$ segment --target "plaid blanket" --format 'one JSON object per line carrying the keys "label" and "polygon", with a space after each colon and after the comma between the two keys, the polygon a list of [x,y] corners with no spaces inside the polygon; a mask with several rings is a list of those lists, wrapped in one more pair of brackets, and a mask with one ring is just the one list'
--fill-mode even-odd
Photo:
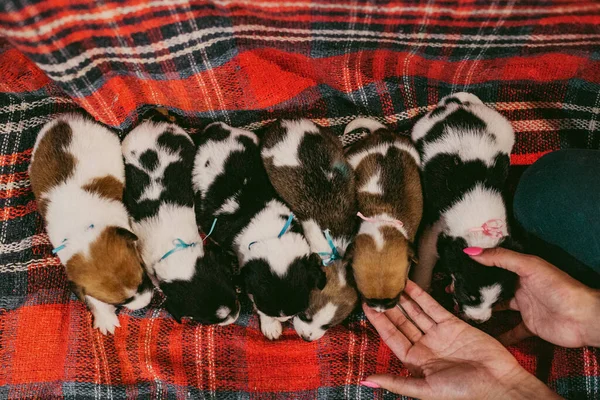
{"label": "plaid blanket", "polygon": [[[0,5],[0,135],[0,398],[202,398],[229,399],[279,398],[283,399],[398,398],[393,394],[358,386],[359,381],[370,373],[408,374],[359,311],[316,343],[305,343],[288,327],[280,341],[266,341],[246,300],[238,323],[225,327],[178,324],[161,308],[159,295],[146,310],[120,312],[121,327],[114,336],[103,336],[91,328],[91,318],[83,304],[71,296],[60,261],[52,255],[26,172],[35,136],[41,125],[60,112],[81,107],[98,120],[126,133],[147,109],[160,105],[177,114],[192,133],[209,122],[218,120],[256,130],[277,117],[303,115],[341,132],[345,124],[358,115],[373,115],[402,134],[441,97],[453,91],[471,91],[512,120],[517,137],[512,164],[528,165],[546,152],[567,147],[600,148],[600,3],[593,0],[476,0],[382,1],[156,0],[5,0]],[[560,349],[535,338],[509,348],[522,365],[566,398],[600,398],[600,349]],[[496,334],[515,323],[515,315],[507,311],[482,328]]]}

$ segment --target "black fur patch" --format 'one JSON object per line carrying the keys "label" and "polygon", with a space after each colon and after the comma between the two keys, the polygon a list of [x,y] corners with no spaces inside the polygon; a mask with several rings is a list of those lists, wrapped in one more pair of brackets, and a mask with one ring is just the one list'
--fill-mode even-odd
{"label": "black fur patch", "polygon": [[442,153],[437,155],[428,162],[423,169],[423,188],[427,222],[432,223],[438,220],[443,212],[460,200],[465,193],[479,184],[486,188],[493,189],[500,193],[504,191],[510,160],[508,155],[500,153],[496,156],[494,166],[488,167],[482,160],[462,161],[458,155]]}
{"label": "black fur patch", "polygon": [[[500,284],[502,288],[498,301],[509,299],[514,295],[515,286],[517,281],[517,275],[502,268],[482,266],[463,252],[464,248],[468,247],[466,241],[462,238],[454,238],[441,233],[438,239],[437,247],[441,266],[455,277],[454,292],[454,296],[462,312],[466,306],[477,306],[481,304],[480,289],[491,286],[495,284]],[[509,237],[501,243],[500,247],[518,250],[518,246]]]}
{"label": "black fur patch", "polygon": [[154,169],[158,166],[159,162],[157,153],[153,150],[148,150],[146,151],[140,155],[139,160],[141,165],[145,168],[150,171],[154,171]]}
{"label": "black fur patch", "polygon": [[313,254],[309,257],[298,259],[291,263],[284,280],[273,273],[269,265],[263,260],[252,260],[246,264],[242,270],[243,277],[248,293],[252,295],[257,308],[268,316],[275,317],[295,315],[303,311],[308,307],[310,292],[316,288],[323,289],[326,283],[325,274],[320,267],[321,259],[317,254]]}
{"label": "black fur patch", "polygon": [[[191,317],[194,321],[205,324],[214,324],[222,322],[227,319],[229,315],[235,316],[239,310],[239,305],[236,292],[231,282],[231,277],[224,267],[231,265],[232,259],[222,252],[211,251],[206,252],[203,258],[197,259],[195,268],[196,272],[190,281],[179,280],[160,284],[160,288],[166,296],[165,307],[174,318],[180,322],[183,317]],[[227,307],[232,312],[227,316],[217,316],[217,310],[222,307]]]}
{"label": "black fur patch", "polygon": [[461,131],[468,130],[477,131],[490,136],[495,141],[495,137],[486,132],[487,124],[474,114],[468,110],[463,108],[458,108],[446,116],[443,120],[439,121],[432,126],[425,136],[420,139],[416,144],[419,151],[422,151],[424,144],[433,142],[438,140],[450,129],[456,131]]}

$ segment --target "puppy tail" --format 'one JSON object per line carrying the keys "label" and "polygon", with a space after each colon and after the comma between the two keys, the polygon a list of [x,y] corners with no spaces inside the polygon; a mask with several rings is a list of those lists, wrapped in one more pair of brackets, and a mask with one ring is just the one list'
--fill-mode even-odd
{"label": "puppy tail", "polygon": [[385,125],[371,118],[359,117],[350,122],[346,127],[343,134],[347,134],[355,130],[360,129],[367,129],[371,133],[372,133],[379,129],[386,129]]}

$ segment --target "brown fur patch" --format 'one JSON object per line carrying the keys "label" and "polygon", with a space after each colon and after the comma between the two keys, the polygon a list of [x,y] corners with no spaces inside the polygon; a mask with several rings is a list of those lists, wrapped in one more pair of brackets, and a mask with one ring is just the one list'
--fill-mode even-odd
{"label": "brown fur patch", "polygon": [[118,179],[113,176],[108,175],[100,178],[95,178],[89,183],[83,186],[83,189],[88,192],[97,194],[101,197],[111,200],[122,201],[123,193],[124,188],[122,183]]}
{"label": "brown fur patch", "polygon": [[[411,156],[406,151],[397,151],[396,155],[392,157],[376,153],[366,156],[357,167],[355,171],[356,178],[357,196],[359,210],[365,215],[370,216],[382,213],[386,213],[403,222],[412,243],[414,241],[423,213],[423,199],[419,167]],[[356,145],[348,152],[348,156],[364,151],[383,143],[400,142],[407,145],[413,146],[409,139],[381,129]],[[382,195],[368,193],[359,191],[378,171],[381,175],[380,181],[384,194]]]}
{"label": "brown fur patch", "polygon": [[82,253],[75,254],[66,264],[66,271],[69,279],[75,286],[79,287],[82,294],[89,295],[103,302],[111,304],[119,304],[123,302],[135,292],[142,281],[143,273],[140,259],[133,242],[120,235],[115,227],[106,227],[98,238],[90,244],[87,255]]}
{"label": "brown fur patch", "polygon": [[[321,290],[314,290],[311,294],[309,306],[305,313],[312,316],[324,307],[330,302],[336,305],[337,309],[334,318],[328,323],[332,326],[341,323],[354,309],[358,301],[358,296],[355,288],[351,284],[347,271],[347,262],[340,260],[324,268],[327,280],[326,286]],[[346,283],[341,282],[340,277],[340,273],[345,277]]]}
{"label": "brown fur patch", "polygon": [[354,275],[359,292],[367,299],[393,299],[403,291],[406,283],[412,252],[409,242],[397,229],[390,227],[379,228],[384,238],[384,244],[382,249],[378,250],[374,239],[369,235],[361,234],[356,237],[353,249],[353,266]]}
{"label": "brown fur patch", "polygon": [[67,151],[72,139],[72,130],[68,123],[60,121],[48,130],[40,140],[36,149],[29,171],[32,190],[35,196],[38,201],[40,213],[45,216],[47,208],[47,202],[43,200],[43,196],[54,187],[67,180],[72,174],[76,164],[75,158]]}

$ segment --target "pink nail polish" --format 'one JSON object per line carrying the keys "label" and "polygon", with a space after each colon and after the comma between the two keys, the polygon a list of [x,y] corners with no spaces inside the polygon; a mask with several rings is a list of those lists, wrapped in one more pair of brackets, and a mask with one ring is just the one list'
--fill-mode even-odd
{"label": "pink nail polish", "polygon": [[377,384],[369,381],[362,381],[361,380],[360,385],[365,386],[371,388],[379,388],[381,387]]}
{"label": "pink nail polish", "polygon": [[479,247],[468,247],[463,250],[464,253],[470,256],[475,256],[480,255],[483,251],[483,249]]}

